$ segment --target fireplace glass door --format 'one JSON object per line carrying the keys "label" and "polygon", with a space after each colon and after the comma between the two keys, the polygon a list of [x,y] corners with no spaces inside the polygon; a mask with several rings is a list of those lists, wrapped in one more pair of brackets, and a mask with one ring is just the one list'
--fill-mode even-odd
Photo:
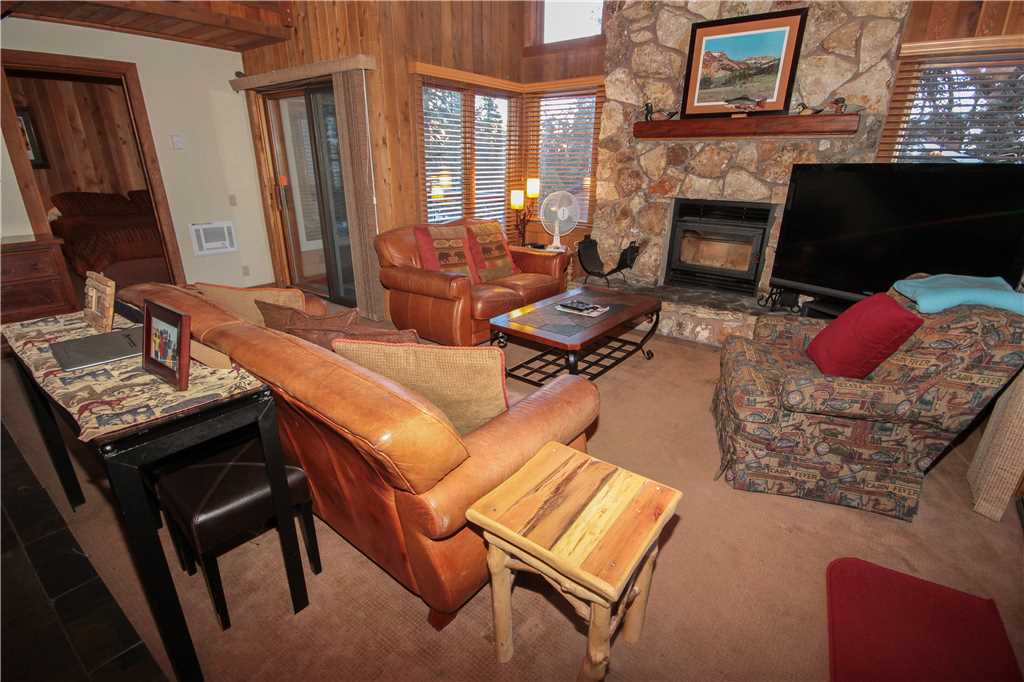
{"label": "fireplace glass door", "polygon": [[672,283],[702,283],[747,290],[756,282],[765,231],[758,228],[713,224],[688,224],[684,222],[677,225],[673,232],[673,243],[665,281]]}

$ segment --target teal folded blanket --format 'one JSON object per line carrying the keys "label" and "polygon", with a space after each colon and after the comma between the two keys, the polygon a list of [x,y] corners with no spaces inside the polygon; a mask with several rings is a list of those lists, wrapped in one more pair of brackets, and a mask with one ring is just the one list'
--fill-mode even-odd
{"label": "teal folded blanket", "polygon": [[983,305],[1007,310],[1024,315],[1024,293],[1017,293],[1002,277],[978,277],[944,274],[917,279],[906,279],[898,281],[892,286],[900,293],[916,302],[919,311],[926,314],[937,313],[954,306],[966,304]]}

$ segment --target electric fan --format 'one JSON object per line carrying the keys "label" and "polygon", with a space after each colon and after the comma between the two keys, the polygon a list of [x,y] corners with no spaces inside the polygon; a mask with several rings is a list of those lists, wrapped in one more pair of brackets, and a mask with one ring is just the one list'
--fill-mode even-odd
{"label": "electric fan", "polygon": [[553,238],[553,242],[548,248],[552,250],[562,251],[561,237],[572,231],[578,225],[580,214],[579,204],[575,196],[566,191],[557,191],[550,194],[543,200],[540,211],[540,219],[544,228]]}

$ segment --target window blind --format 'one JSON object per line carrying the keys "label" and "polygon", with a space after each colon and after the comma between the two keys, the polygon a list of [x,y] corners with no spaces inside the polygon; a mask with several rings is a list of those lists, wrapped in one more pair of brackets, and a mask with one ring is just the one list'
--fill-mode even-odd
{"label": "window blind", "polygon": [[534,94],[524,96],[524,137],[526,176],[540,178],[540,202],[554,191],[567,191],[577,197],[581,211],[580,222],[590,224],[595,194],[596,148],[604,97],[603,88],[592,88],[583,91]]}
{"label": "window blind", "polygon": [[465,162],[466,158],[464,120],[462,108],[463,99],[460,91],[424,85],[422,89],[421,125],[420,138],[423,148],[425,195],[426,220],[430,223],[442,223],[462,217],[464,213]]}
{"label": "window blind", "polygon": [[423,219],[430,223],[441,223],[467,216],[498,221],[503,225],[511,224],[513,211],[508,207],[508,193],[510,186],[521,181],[518,138],[519,99],[500,93],[488,92],[420,79],[421,104],[418,119],[418,142],[422,176],[420,186]]}
{"label": "window blind", "polygon": [[891,100],[878,151],[878,160],[897,162],[995,162],[1024,163],[1024,51],[994,54],[901,57],[895,80]]}

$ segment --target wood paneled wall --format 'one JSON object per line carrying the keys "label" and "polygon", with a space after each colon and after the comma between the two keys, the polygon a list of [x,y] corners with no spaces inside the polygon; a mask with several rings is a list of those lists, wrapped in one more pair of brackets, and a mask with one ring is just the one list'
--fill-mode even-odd
{"label": "wood paneled wall", "polygon": [[950,1],[915,0],[903,34],[903,42],[908,43],[942,40],[1024,34],[1024,1],[1019,0],[1009,1],[1002,0]]}
{"label": "wood paneled wall", "polygon": [[604,73],[605,49],[604,41],[598,44],[586,46],[578,49],[564,50],[523,58],[520,79],[527,83],[556,80]]}
{"label": "wood paneled wall", "polygon": [[93,81],[74,81],[19,76],[8,78],[16,107],[28,106],[32,113],[37,132],[50,166],[33,170],[44,202],[48,209],[50,195],[66,191],[79,191],[124,193],[130,190],[147,188],[146,181],[132,127],[132,120],[122,86]]}
{"label": "wood paneled wall", "polygon": [[293,8],[294,38],[288,42],[243,52],[245,73],[249,75],[361,53],[376,56],[379,70],[369,74],[378,219],[382,231],[419,221],[418,193],[420,173],[416,159],[415,120],[417,108],[414,77],[408,73],[408,64],[414,60],[514,81],[550,80],[603,73],[604,49],[589,48],[577,54],[562,52],[523,59],[525,2],[295,2]]}
{"label": "wood paneled wall", "polygon": [[243,52],[245,74],[249,75],[361,53],[376,56],[379,69],[368,73],[379,229],[383,231],[417,222],[419,214],[417,200],[420,175],[415,152],[415,79],[408,71],[409,61],[421,61],[511,80],[519,80],[524,12],[520,2],[296,2],[293,8],[294,38],[287,42]]}

